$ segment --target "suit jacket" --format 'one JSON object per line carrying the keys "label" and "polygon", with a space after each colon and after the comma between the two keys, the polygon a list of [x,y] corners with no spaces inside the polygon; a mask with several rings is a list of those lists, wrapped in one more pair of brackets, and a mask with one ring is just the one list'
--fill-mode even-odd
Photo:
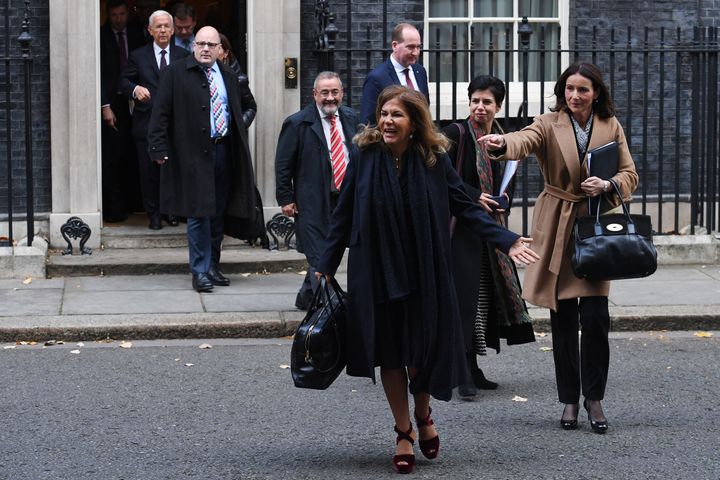
{"label": "suit jacket", "polygon": [[[279,136],[275,162],[276,182],[276,199],[280,206],[296,202],[299,213],[296,219],[297,250],[305,253],[310,264],[314,266],[319,260],[321,245],[327,233],[331,212],[330,195],[333,179],[329,150],[322,123],[316,104],[313,102],[300,111],[288,117],[284,122]],[[356,132],[357,118],[356,113],[350,108],[341,106],[339,110],[340,120],[349,152]]]}
{"label": "suit jacket", "polygon": [[[373,170],[380,148],[370,147],[361,151],[353,146],[339,201],[333,215],[324,253],[316,268],[320,272],[334,274],[348,244],[348,279],[347,366],[347,374],[374,378],[375,350],[374,326],[376,303],[375,293],[378,273],[373,260],[384,254],[380,251],[374,251],[376,246],[372,191]],[[450,213],[465,223],[473,230],[502,251],[506,253],[519,236],[500,226],[480,207],[467,196],[462,187],[462,183],[446,155],[440,154],[435,167],[427,169],[428,202],[432,209],[428,214],[436,219],[438,225],[449,225]],[[441,246],[434,247],[435,257],[426,260],[450,263],[449,252],[450,238],[448,227],[439,233],[448,256],[443,256]],[[436,348],[440,348],[441,340],[437,340]],[[453,312],[442,312],[449,317]],[[433,293],[420,291],[420,295]]]}
{"label": "suit jacket", "polygon": [[[130,55],[127,66],[120,79],[119,83],[120,89],[128,98],[133,99],[133,92],[136,86],[143,86],[149,90],[151,97],[148,102],[135,101],[133,113],[133,128],[132,132],[134,137],[146,141],[150,118],[160,79],[160,71],[155,56],[153,43],[149,43],[133,51]],[[169,49],[170,62],[174,63],[189,55],[188,51],[183,48],[170,44]]]}
{"label": "suit jacket", "polygon": [[[557,300],[591,296],[607,296],[609,292],[609,282],[589,281],[575,277],[569,264],[573,248],[567,248],[577,212],[587,212],[587,198],[580,188],[580,183],[588,176],[587,156],[580,160],[573,127],[568,112],[553,112],[536,117],[534,123],[520,131],[506,134],[506,152],[500,158],[521,159],[535,153],[546,185],[536,200],[532,227],[533,249],[541,256],[541,260],[527,267],[524,279],[523,297],[533,304],[557,310]],[[622,126],[616,118],[602,119],[595,114],[588,150],[615,140],[619,143],[618,173],[614,176],[624,196],[629,197],[637,186],[638,178],[627,144]]]}
{"label": "suit jacket", "polygon": [[[215,193],[214,165],[212,151],[210,117],[210,96],[206,72],[191,54],[179,61],[174,61],[163,71],[151,115],[148,132],[148,148],[150,160],[170,157],[161,167],[160,192],[160,212],[189,217],[203,217],[221,214],[222,210],[216,208]],[[232,176],[230,197],[226,212],[228,216],[255,221],[256,215],[255,183],[248,143],[247,131],[242,120],[241,94],[238,77],[228,68],[218,61],[227,92],[231,117],[229,133],[232,140]]]}
{"label": "suit jacket", "polygon": [[[375,114],[377,99],[381,91],[386,87],[394,84],[401,85],[400,80],[390,59],[388,59],[370,72],[364,81],[360,115],[360,121],[363,123],[376,124]],[[423,66],[416,63],[411,66],[417,82],[416,89],[423,93],[429,102],[430,102],[427,72]]]}
{"label": "suit jacket", "polygon": [[[122,72],[121,71],[120,48],[118,45],[116,37],[109,23],[107,21],[100,29],[101,84],[101,105],[108,105],[119,90],[118,81]],[[143,45],[145,41],[141,28],[129,23],[126,28],[128,55],[128,59],[133,50]]]}

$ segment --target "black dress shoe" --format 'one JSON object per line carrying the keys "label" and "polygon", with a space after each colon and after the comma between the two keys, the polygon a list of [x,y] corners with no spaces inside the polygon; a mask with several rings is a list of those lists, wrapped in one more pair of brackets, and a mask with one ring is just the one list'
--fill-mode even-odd
{"label": "black dress shoe", "polygon": [[178,218],[177,217],[173,215],[169,215],[167,218],[167,223],[171,226],[178,226],[179,222]]}
{"label": "black dress shoe", "polygon": [[150,216],[149,225],[149,229],[154,230],[158,230],[162,229],[162,225],[160,216],[158,215],[152,215],[154,216]]}
{"label": "black dress shoe", "polygon": [[478,394],[477,389],[473,383],[465,383],[467,384],[462,384],[458,386],[458,394],[461,399],[469,401],[473,400]]}
{"label": "black dress shoe", "polygon": [[229,286],[230,280],[221,273],[217,267],[211,267],[207,274],[207,277],[212,284],[218,286]]}
{"label": "black dress shoe", "polygon": [[[566,404],[564,409],[563,414],[560,420],[561,428],[565,430],[573,430],[577,429],[578,425],[577,418],[579,407],[577,404]],[[571,419],[565,418],[565,413],[572,407],[576,407],[574,418],[569,418]]]}
{"label": "black dress shoe", "polygon": [[498,383],[489,380],[485,378],[483,371],[479,368],[475,369],[471,369],[471,373],[474,385],[479,389],[488,390],[494,390],[498,388]]}
{"label": "black dress shoe", "polygon": [[588,420],[590,421],[591,427],[594,432],[599,434],[603,434],[607,432],[608,428],[608,424],[607,420],[603,421],[597,421],[592,418],[589,407],[588,408],[587,400],[584,400],[583,405],[588,414]]}
{"label": "black dress shoe", "polygon": [[201,273],[199,274],[193,274],[192,283],[193,288],[198,292],[211,292],[213,289],[213,285],[209,278],[208,278],[207,274]]}

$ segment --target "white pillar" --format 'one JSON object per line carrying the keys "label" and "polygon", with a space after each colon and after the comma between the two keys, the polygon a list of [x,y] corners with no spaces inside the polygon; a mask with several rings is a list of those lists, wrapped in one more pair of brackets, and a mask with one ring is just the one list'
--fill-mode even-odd
{"label": "white pillar", "polygon": [[248,0],[248,65],[250,84],[258,106],[257,118],[254,124],[255,138],[255,161],[257,183],[266,208],[278,209],[275,197],[275,175],[274,160],[277,141],[283,120],[300,109],[300,85],[295,89],[286,89],[284,77],[284,58],[289,57],[298,58],[298,68],[302,68],[300,60],[300,0],[274,0],[271,5],[267,0]]}
{"label": "white pillar", "polygon": [[100,246],[101,207],[100,132],[99,29],[99,3],[95,0],[53,0],[50,4],[50,30],[49,34],[50,52],[52,210],[50,217],[50,242],[53,247],[67,246],[60,233],[60,227],[72,216],[78,216],[91,228],[92,234],[86,246],[96,248]]}

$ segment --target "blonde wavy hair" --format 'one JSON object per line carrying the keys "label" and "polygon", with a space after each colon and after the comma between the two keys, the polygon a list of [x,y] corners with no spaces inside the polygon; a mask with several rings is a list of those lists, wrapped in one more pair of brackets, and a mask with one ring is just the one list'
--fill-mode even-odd
{"label": "blonde wavy hair", "polygon": [[[433,122],[425,96],[419,92],[400,85],[393,85],[385,88],[378,97],[376,109],[376,118],[379,119],[382,107],[390,100],[397,99],[406,111],[410,120],[413,133],[410,139],[409,148],[413,148],[419,152],[428,168],[434,167],[437,162],[436,153],[446,153],[449,147],[449,140],[443,133],[439,131]],[[382,133],[378,126],[370,127],[368,126],[354,137],[353,141],[361,150],[379,144],[384,147]]]}

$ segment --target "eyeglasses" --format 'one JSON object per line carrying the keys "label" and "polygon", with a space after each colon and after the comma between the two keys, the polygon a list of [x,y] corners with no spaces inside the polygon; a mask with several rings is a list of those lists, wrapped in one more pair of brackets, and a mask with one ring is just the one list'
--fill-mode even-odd
{"label": "eyeglasses", "polygon": [[206,47],[211,49],[216,47],[220,45],[220,43],[208,42],[201,41],[199,42],[194,42],[194,45],[200,48],[200,49],[204,49]]}
{"label": "eyeglasses", "polygon": [[330,96],[331,94],[335,97],[339,96],[342,92],[342,90],[338,89],[335,89],[331,90],[326,90],[316,91],[321,97],[326,98]]}

